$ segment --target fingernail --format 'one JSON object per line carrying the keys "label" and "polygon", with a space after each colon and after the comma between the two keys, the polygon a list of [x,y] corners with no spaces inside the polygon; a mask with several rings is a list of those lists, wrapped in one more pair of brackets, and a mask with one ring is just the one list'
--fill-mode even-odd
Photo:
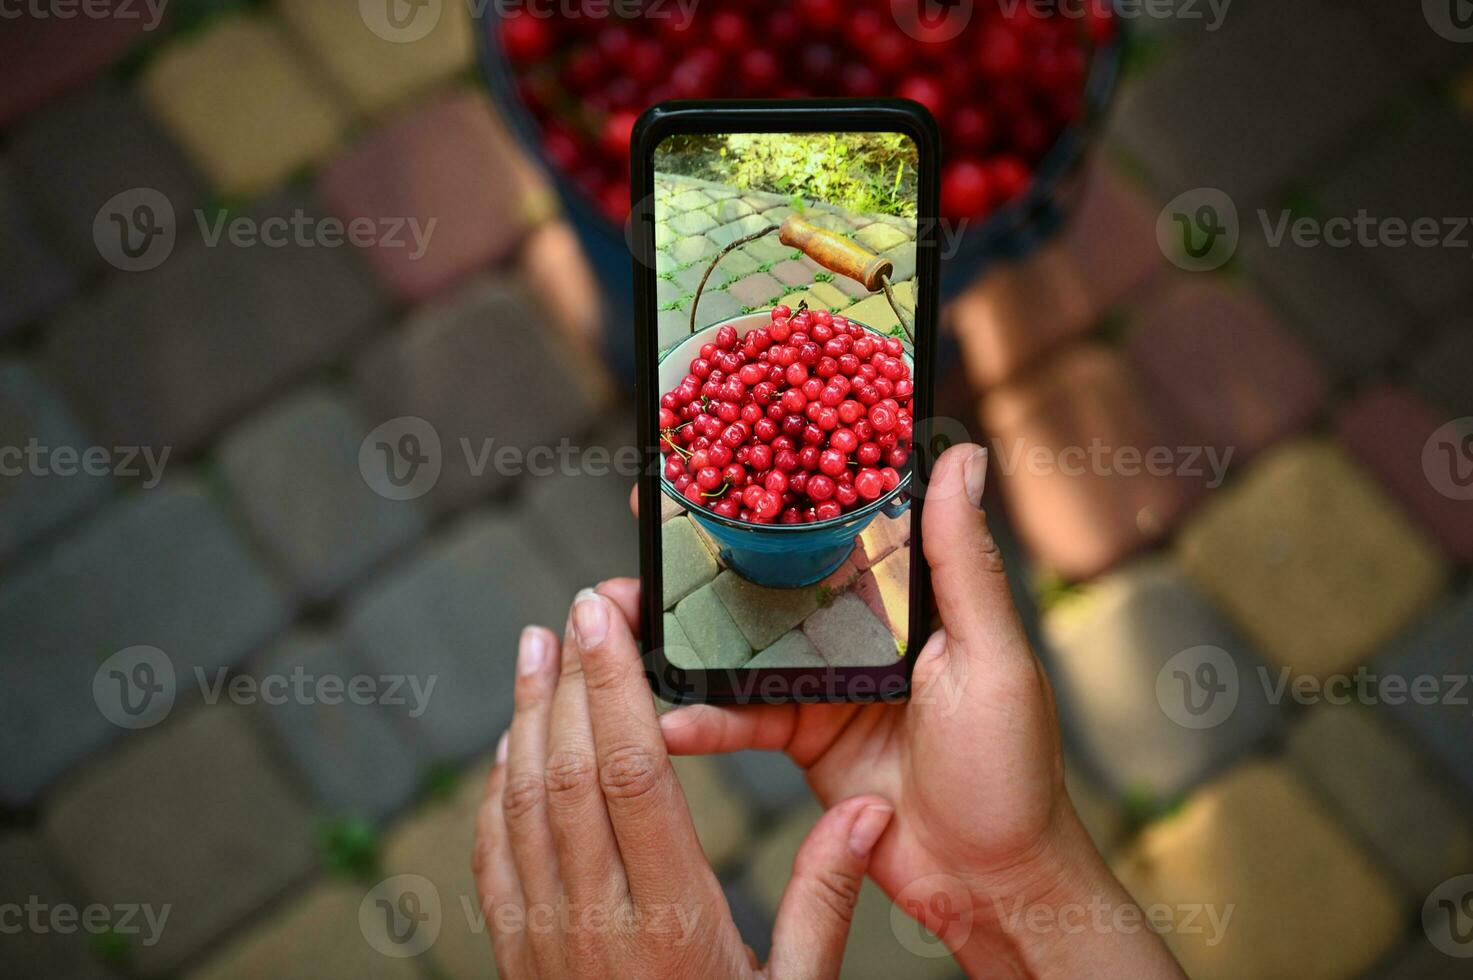
{"label": "fingernail", "polygon": [[518,663],[517,668],[520,675],[525,676],[537,673],[547,661],[548,647],[548,637],[540,628],[528,627],[522,631],[519,643]]}
{"label": "fingernail", "polygon": [[867,858],[889,823],[894,811],[889,805],[875,804],[865,808],[855,822],[851,830],[849,841],[849,848],[854,857]]}
{"label": "fingernail", "polygon": [[507,760],[508,756],[508,750],[509,732],[504,731],[501,736],[497,744],[495,756],[495,763],[498,765],[504,764]]}
{"label": "fingernail", "polygon": [[591,589],[583,589],[575,598],[572,614],[574,629],[581,648],[587,650],[601,644],[607,632],[607,604],[603,598]]}
{"label": "fingernail", "polygon": [[965,488],[969,500],[974,507],[980,508],[985,488],[988,466],[989,456],[987,448],[979,448],[965,464],[964,475]]}

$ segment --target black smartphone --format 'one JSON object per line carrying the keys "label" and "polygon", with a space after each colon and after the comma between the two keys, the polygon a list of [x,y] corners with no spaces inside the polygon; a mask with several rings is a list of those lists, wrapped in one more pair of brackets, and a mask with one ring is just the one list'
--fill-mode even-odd
{"label": "black smartphone", "polygon": [[665,103],[647,110],[633,130],[631,171],[637,346],[636,414],[646,463],[639,485],[644,654],[652,687],[669,702],[852,701],[904,698],[928,618],[929,580],[920,551],[922,488],[929,461],[915,451],[931,409],[937,301],[937,136],[935,122],[920,105],[901,100]]}

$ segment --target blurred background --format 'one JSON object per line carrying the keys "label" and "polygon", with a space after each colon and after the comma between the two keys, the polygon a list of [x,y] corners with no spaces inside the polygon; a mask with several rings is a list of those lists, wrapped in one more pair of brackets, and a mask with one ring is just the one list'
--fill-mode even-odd
{"label": "blurred background", "polygon": [[[1473,18],[1462,0],[1060,2],[498,3],[445,0],[27,0],[0,10],[0,973],[16,977],[489,976],[494,972],[468,869],[472,819],[493,744],[508,720],[514,636],[526,621],[559,625],[578,586],[638,570],[632,518],[630,262],[625,240],[628,129],[643,106],[668,97],[904,94],[932,108],[943,128],[943,372],[938,413],[994,451],[987,505],[1061,706],[1074,801],[1115,868],[1194,977],[1465,977],[1473,950],[1473,278]],[[699,830],[745,934],[760,953],[795,848],[817,812],[799,774],[781,757],[749,755],[679,762]],[[858,910],[845,976],[955,976],[952,962],[870,888]],[[683,228],[656,227],[664,313],[688,299],[684,274],[744,219],[781,203],[690,201]],[[754,256],[720,291],[739,301],[791,256]],[[793,286],[839,309],[814,269],[792,268]]]}

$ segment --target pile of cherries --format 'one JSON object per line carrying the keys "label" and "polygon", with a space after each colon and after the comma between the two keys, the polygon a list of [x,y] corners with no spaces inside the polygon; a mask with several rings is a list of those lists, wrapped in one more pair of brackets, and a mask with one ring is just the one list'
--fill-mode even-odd
{"label": "pile of cherries", "polygon": [[772,310],[770,323],[739,337],[731,325],[719,327],[713,343],[703,344],[681,383],[661,396],[659,407],[660,446],[664,457],[664,476],[688,503],[728,518],[756,524],[798,524],[831,519],[876,500],[897,487],[911,451],[913,383],[900,340],[875,333],[837,314],[779,305]]}
{"label": "pile of cherries", "polygon": [[538,120],[546,157],[581,186],[610,218],[622,222],[628,211],[628,145],[635,119],[647,106],[670,99],[761,97],[901,96],[924,104],[938,120],[944,136],[942,211],[951,218],[982,218],[1026,189],[1032,169],[1062,132],[1084,112],[1083,92],[1092,49],[1114,34],[1109,0],[1087,0],[1071,6],[981,1],[944,8],[969,17],[959,35],[949,17],[927,18],[919,8],[936,6],[932,0],[702,0],[689,19],[672,0],[643,0],[640,16],[617,17],[611,12],[630,7],[601,0],[562,0],[566,15],[549,17],[518,7],[501,18],[500,42],[517,72],[519,92]]}

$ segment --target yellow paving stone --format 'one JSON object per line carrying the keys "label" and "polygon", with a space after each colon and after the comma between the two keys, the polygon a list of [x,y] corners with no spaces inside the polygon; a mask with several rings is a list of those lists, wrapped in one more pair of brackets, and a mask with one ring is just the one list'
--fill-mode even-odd
{"label": "yellow paving stone", "polygon": [[1178,556],[1189,578],[1253,639],[1270,661],[1299,673],[1323,676],[1347,672],[1367,659],[1438,597],[1448,572],[1436,548],[1336,445],[1323,439],[1301,439],[1280,446],[1257,461],[1240,482],[1224,490],[1184,525],[1178,539]]}
{"label": "yellow paving stone", "polygon": [[141,82],[142,98],[220,192],[247,197],[271,189],[298,169],[322,160],[336,148],[347,117],[328,88],[320,85],[273,22],[244,14],[219,18],[205,33],[173,43],[148,65]]}
{"label": "yellow paving stone", "polygon": [[808,288],[809,297],[814,297],[832,311],[837,311],[852,305],[852,299],[831,283],[825,282],[816,282]]}
{"label": "yellow paving stone", "polygon": [[[882,293],[878,293],[844,310],[844,316],[862,323],[878,331],[887,332],[898,325],[899,321],[886,296]],[[894,286],[892,290],[901,306],[909,314],[913,314],[915,301],[915,288],[914,281],[910,280]]]}
{"label": "yellow paving stone", "polygon": [[815,296],[808,290],[797,290],[786,295],[774,305],[785,305],[794,310],[798,309],[800,303],[806,302],[809,309],[829,309],[829,307]]}
{"label": "yellow paving stone", "polygon": [[1303,786],[1280,764],[1255,761],[1242,765],[1200,791],[1179,814],[1151,827],[1115,865],[1116,874],[1153,921],[1157,915],[1173,924],[1163,935],[1188,975],[1198,980],[1268,977],[1310,980],[1359,976],[1392,950],[1401,936],[1404,917],[1391,882]]}
{"label": "yellow paving stone", "polygon": [[683,787],[697,833],[711,867],[719,870],[743,856],[749,846],[752,818],[752,810],[747,800],[737,793],[732,783],[710,757],[672,757],[673,765]]}
{"label": "yellow paving stone", "polygon": [[418,39],[396,43],[379,36],[365,23],[358,3],[315,0],[282,0],[278,7],[289,31],[313,57],[358,112],[371,115],[400,104],[467,69],[474,57],[474,41],[467,5],[459,3],[444,3],[432,29]]}

